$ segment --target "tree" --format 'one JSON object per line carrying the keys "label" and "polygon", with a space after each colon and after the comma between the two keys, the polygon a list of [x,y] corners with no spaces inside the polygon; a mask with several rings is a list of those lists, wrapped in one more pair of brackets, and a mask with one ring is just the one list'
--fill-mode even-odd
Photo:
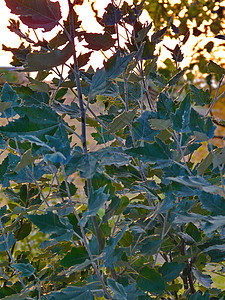
{"label": "tree", "polygon": [[[17,49],[10,49],[14,55],[12,65],[23,66],[25,72],[38,72],[35,78],[28,76],[29,84],[16,86],[5,83],[1,90],[0,112],[8,123],[0,128],[2,153],[4,157],[0,169],[3,197],[7,197],[7,204],[0,209],[0,238],[1,280],[0,297],[7,299],[197,299],[221,299],[225,294],[224,290],[212,288],[212,279],[206,268],[211,266],[214,273],[223,276],[225,208],[224,189],[224,148],[218,148],[212,144],[215,126],[209,113],[219,97],[218,92],[212,100],[209,92],[201,89],[190,83],[186,84],[183,78],[187,69],[180,69],[181,54],[179,45],[173,53],[173,64],[163,71],[157,68],[157,57],[155,49],[169,29],[176,30],[172,23],[156,30],[152,24],[141,24],[139,18],[145,2],[128,5],[125,1],[118,6],[113,2],[108,5],[102,18],[96,17],[104,29],[104,34],[88,33],[83,30],[73,6],[82,5],[83,1],[68,1],[68,18],[62,24],[59,3],[50,1],[4,0],[12,12],[20,16],[20,20],[34,30],[41,27],[48,32],[60,23],[62,30],[50,41],[43,40],[35,42],[21,31],[18,22],[10,21],[10,29],[27,41],[29,46],[22,45]],[[91,52],[109,49],[113,52],[101,69],[83,68],[89,60]],[[192,158],[204,141],[208,147],[208,155],[199,162]],[[216,74],[220,80],[219,89],[225,70],[212,61],[209,65],[209,72]],[[85,38],[89,52],[77,55],[76,43]],[[148,87],[150,80],[154,82],[158,89],[154,99]],[[122,46],[120,34],[121,26],[127,34],[127,42]],[[104,111],[98,115],[94,109],[94,104],[104,105]],[[44,81],[51,70],[56,76],[51,83]],[[89,144],[94,142],[99,146],[98,150],[90,151]],[[69,92],[75,96],[69,105],[66,99]],[[74,183],[74,177],[82,179],[79,188]],[[201,107],[208,107],[207,114],[201,115]],[[63,66],[69,66],[68,74],[64,75]],[[70,66],[66,61],[73,56],[73,62]],[[92,134],[87,140],[87,131]],[[80,130],[75,125],[80,122]]]}

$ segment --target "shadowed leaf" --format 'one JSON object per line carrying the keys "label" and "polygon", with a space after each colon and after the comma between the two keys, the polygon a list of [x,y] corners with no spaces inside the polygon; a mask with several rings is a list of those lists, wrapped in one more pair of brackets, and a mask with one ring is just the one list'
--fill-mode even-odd
{"label": "shadowed leaf", "polygon": [[34,29],[40,28],[44,28],[46,32],[53,29],[58,23],[61,18],[60,6],[58,0],[57,2],[53,2],[49,0],[31,0],[33,1],[27,0],[5,0],[6,4],[11,11],[13,13],[19,16],[20,20],[26,25]]}

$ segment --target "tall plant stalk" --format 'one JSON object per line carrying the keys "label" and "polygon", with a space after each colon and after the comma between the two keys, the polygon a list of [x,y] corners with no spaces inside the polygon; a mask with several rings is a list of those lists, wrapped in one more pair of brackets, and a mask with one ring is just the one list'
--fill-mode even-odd
{"label": "tall plant stalk", "polygon": [[[70,0],[68,0],[69,11],[70,25],[70,41],[72,44],[74,50],[73,51],[74,71],[77,89],[77,92],[80,110],[81,116],[81,137],[83,149],[84,153],[87,154],[87,150],[86,129],[86,116],[83,98],[82,95],[82,91],[79,73],[79,69],[77,59],[75,41],[74,43],[75,36],[73,12],[73,5]],[[104,243],[97,220],[95,216],[92,217],[93,226],[95,231],[98,244],[100,251],[102,251],[104,247]],[[87,179],[87,192],[89,198],[90,194],[92,184],[91,179]]]}

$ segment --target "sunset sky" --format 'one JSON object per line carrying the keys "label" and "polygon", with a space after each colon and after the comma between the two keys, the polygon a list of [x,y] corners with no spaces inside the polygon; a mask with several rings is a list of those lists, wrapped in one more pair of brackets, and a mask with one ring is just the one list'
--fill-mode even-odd
{"label": "sunset sky", "polygon": [[[7,8],[4,0],[0,0],[1,13],[0,14],[0,66],[10,66],[10,63],[12,55],[8,52],[6,52],[1,50],[3,44],[9,47],[17,47],[20,45],[21,41],[17,35],[11,32],[7,29],[9,18],[18,19],[16,15],[11,14],[9,9]],[[82,21],[83,28],[89,32],[101,32],[102,28],[95,20],[94,15],[91,8],[91,4],[94,0],[84,0],[84,4],[81,6],[77,6],[77,12],[79,16]],[[182,62],[182,66],[187,65],[190,60],[191,56],[190,48],[196,43],[197,38],[192,36],[182,49],[182,50],[188,57]],[[169,52],[162,45],[164,44],[173,49],[178,41],[171,41],[168,37],[164,39],[164,42],[159,44],[161,48],[161,56],[162,60],[170,56]],[[91,55],[91,63],[94,68],[102,67],[104,57],[99,50]],[[40,39],[44,38],[49,41],[61,28],[57,25],[51,32],[43,33],[41,28],[35,31]],[[111,0],[95,0],[95,8],[99,11],[99,16],[102,16],[104,12],[104,9]],[[68,13],[68,9],[67,0],[58,0],[61,6],[62,16],[64,20]],[[151,22],[147,12],[144,10],[141,16],[141,21],[144,22],[146,21]],[[21,23],[21,28],[23,32],[27,32],[29,28]],[[78,47],[77,49],[78,51],[87,52],[87,48]],[[34,40],[36,39],[33,32],[31,30],[31,36]],[[220,43],[221,41],[214,39],[214,43]],[[129,3],[132,3],[132,0],[125,0]],[[223,57],[223,54],[219,54],[219,55]],[[175,3],[178,0],[174,0]],[[111,55],[111,52],[108,54]]]}
{"label": "sunset sky", "polygon": [[[11,14],[9,9],[7,7],[4,0],[0,0],[1,14],[0,23],[0,66],[10,66],[9,62],[10,63],[12,55],[8,52],[3,51],[1,50],[2,46],[1,45],[4,44],[9,47],[17,47],[20,45],[21,41],[18,36],[8,30],[7,27],[9,25],[8,18],[18,19],[16,15]],[[90,4],[93,0],[89,1],[85,0],[83,6],[77,6],[77,12],[81,19],[83,28],[90,32],[101,32],[101,27],[96,21],[94,17],[94,13],[92,12]],[[46,33],[42,33],[42,29],[36,30],[37,34],[41,40],[43,36],[47,40],[53,37],[60,29],[59,25],[50,32]],[[111,0],[95,0],[95,8],[99,11],[99,15],[102,16],[104,12],[104,9]],[[100,52],[92,54],[92,63],[95,68],[101,65],[104,58]],[[66,18],[68,11],[68,6],[66,0],[58,0],[61,6],[62,15],[64,20]],[[28,29],[26,25],[21,24],[21,29],[26,33]],[[31,33],[35,40],[35,38],[32,32]],[[146,19],[147,14],[146,12],[145,17]],[[126,2],[131,2],[130,0]]]}

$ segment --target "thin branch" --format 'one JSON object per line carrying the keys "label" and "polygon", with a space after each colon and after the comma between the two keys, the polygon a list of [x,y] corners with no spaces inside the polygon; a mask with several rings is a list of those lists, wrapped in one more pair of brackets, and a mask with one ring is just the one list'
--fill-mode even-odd
{"label": "thin branch", "polygon": [[217,96],[221,85],[225,75],[225,73],[221,78],[218,85],[216,93],[214,99],[209,108],[206,114],[205,115],[206,118],[207,116],[211,110],[215,103],[218,99],[220,96],[218,98]]}
{"label": "thin branch", "polygon": [[192,175],[192,174],[190,170],[187,165],[184,155],[183,148],[182,150],[181,141],[180,142],[179,138],[178,134],[175,133],[173,134],[174,138],[175,139],[181,154],[184,164],[186,170],[191,177]]}
{"label": "thin branch", "polygon": [[128,90],[127,79],[125,75],[125,72],[123,72],[122,75],[123,75],[124,85],[125,102],[125,109],[128,113],[129,108],[128,107]]}
{"label": "thin branch", "polygon": [[[162,231],[161,240],[163,241],[164,238],[166,234],[165,230],[168,216],[168,212],[167,210],[166,215],[164,218],[163,226]],[[161,247],[161,245],[160,245],[157,252],[155,256],[155,259],[153,265],[153,269],[155,266],[157,261],[158,255],[160,251]]]}
{"label": "thin branch", "polygon": [[[70,0],[68,0],[69,11],[70,27],[70,41],[73,47],[74,72],[77,89],[78,98],[81,115],[81,137],[83,149],[84,153],[87,154],[87,150],[86,129],[86,115],[82,94],[82,90],[81,86],[80,77],[77,59],[76,50],[74,40],[75,36],[74,33],[75,31],[74,26],[73,9],[73,5]],[[99,248],[100,250],[102,247],[103,239],[102,239],[100,230],[97,222],[96,217],[92,217],[93,224],[98,242]],[[92,184],[90,179],[87,179],[87,185],[89,186],[88,191],[88,195],[89,197],[89,192]]]}

